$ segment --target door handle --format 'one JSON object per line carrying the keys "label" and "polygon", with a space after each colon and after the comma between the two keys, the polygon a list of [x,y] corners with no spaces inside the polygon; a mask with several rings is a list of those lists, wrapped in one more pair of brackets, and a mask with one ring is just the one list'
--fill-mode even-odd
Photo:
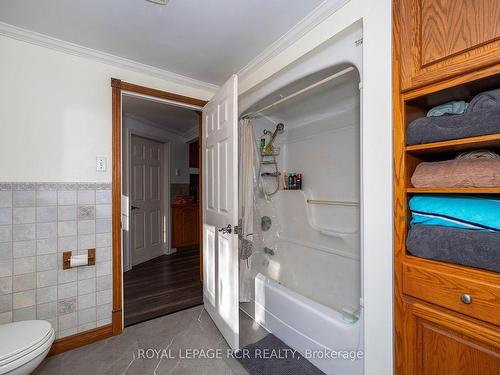
{"label": "door handle", "polygon": [[131,209],[132,210],[140,209],[141,208],[137,206],[133,206],[132,204]]}
{"label": "door handle", "polygon": [[232,231],[232,227],[229,223],[226,227],[220,228],[219,227],[218,231],[223,233],[224,234],[231,233]]}

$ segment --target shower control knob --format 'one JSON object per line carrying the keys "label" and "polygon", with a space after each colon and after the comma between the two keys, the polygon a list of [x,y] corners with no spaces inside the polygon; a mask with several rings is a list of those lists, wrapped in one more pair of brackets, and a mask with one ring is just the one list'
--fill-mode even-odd
{"label": "shower control knob", "polygon": [[232,227],[229,223],[226,227],[220,228],[219,227],[218,231],[223,233],[224,234],[231,233],[232,231]]}

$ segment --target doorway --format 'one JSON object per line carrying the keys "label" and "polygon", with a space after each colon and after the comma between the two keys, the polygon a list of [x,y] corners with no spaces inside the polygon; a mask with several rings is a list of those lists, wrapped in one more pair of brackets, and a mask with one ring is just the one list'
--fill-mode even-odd
{"label": "doorway", "polygon": [[[121,82],[119,113],[114,112],[114,118],[119,114],[121,149],[120,155],[121,193],[121,219],[123,251],[121,277],[123,288],[123,326],[127,326],[202,304],[201,257],[198,208],[200,187],[198,160],[191,160],[190,155],[200,156],[193,150],[197,145],[201,118],[199,110],[205,102]],[[118,95],[114,91],[114,104]]]}

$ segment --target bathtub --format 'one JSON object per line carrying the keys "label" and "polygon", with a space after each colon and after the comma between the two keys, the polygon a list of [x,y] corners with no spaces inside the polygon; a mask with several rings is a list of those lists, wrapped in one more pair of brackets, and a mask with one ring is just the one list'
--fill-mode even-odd
{"label": "bathtub", "polygon": [[[327,374],[361,375],[363,371],[363,360],[362,356],[363,342],[362,332],[363,308],[360,309],[359,318],[355,323],[348,323],[344,321],[342,313],[301,295],[262,274],[258,273],[254,278],[254,293],[251,302],[240,303],[241,310],[270,332],[303,355],[316,366]],[[334,355],[351,356],[356,352],[361,353],[361,357],[346,359],[325,359],[326,354]]]}
{"label": "bathtub", "polygon": [[355,311],[359,309],[360,301],[360,260],[359,255],[342,247],[328,247],[307,241],[307,239],[287,238],[282,236],[279,240],[262,244],[273,250],[273,256],[261,250],[255,251],[251,258],[253,272],[254,276],[259,273],[277,282],[285,287],[322,305],[338,311]]}

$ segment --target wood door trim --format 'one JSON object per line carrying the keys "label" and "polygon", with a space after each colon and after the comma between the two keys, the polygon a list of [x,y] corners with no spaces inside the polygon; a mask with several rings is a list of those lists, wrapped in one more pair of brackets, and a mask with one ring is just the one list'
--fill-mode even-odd
{"label": "wood door trim", "polygon": [[122,97],[120,84],[122,82],[113,78],[111,82],[112,88],[112,261],[113,283],[112,329],[112,334],[117,335],[121,333],[123,329],[122,308],[122,300],[123,296],[122,289],[122,268],[121,213],[121,203],[122,175],[121,170],[122,166],[121,153],[122,114],[121,113],[122,105],[121,101]]}
{"label": "wood door trim", "polygon": [[142,86],[122,81],[113,77],[111,80],[112,94],[112,254],[113,288],[112,335],[118,335],[122,333],[123,329],[123,294],[122,290],[123,286],[122,261],[121,221],[122,165],[122,157],[121,153],[122,145],[122,118],[121,113],[122,105],[121,101],[122,91],[126,91],[162,99],[174,101],[184,104],[194,105],[202,107],[206,105],[207,101],[155,89]]}
{"label": "wood door trim", "polygon": [[196,112],[199,116],[198,137],[198,160],[199,158],[198,167],[198,196],[199,218],[199,241],[200,263],[200,280],[203,284],[203,220],[203,204],[202,195],[203,181],[202,174],[203,168],[202,145],[202,120],[203,116],[202,112]]}
{"label": "wood door trim", "polygon": [[168,92],[135,84],[122,81],[116,79],[112,79],[111,87],[119,87],[122,91],[126,91],[153,97],[161,99],[168,100],[191,105],[202,107],[206,105],[207,101],[190,97]]}

